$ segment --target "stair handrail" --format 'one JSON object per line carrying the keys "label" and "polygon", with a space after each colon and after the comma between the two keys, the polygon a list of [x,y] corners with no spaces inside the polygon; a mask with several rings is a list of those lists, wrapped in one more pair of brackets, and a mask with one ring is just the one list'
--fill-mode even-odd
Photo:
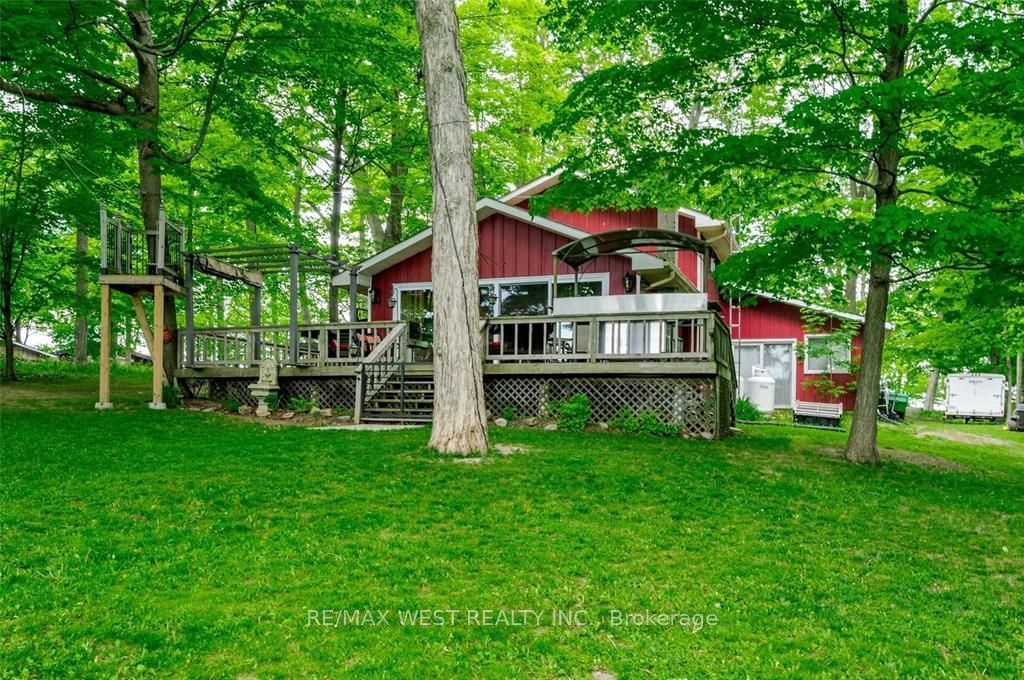
{"label": "stair handrail", "polygon": [[[380,361],[382,356],[387,353],[394,354],[393,348],[404,340],[408,324],[403,321],[394,326],[381,342],[363,359],[363,364],[374,363]],[[404,349],[404,344],[398,348],[397,356],[401,359],[401,350]]]}
{"label": "stair handrail", "polygon": [[387,335],[362,362],[360,366],[360,392],[357,396],[361,406],[372,400],[404,362],[405,340],[408,324],[402,321],[390,331]]}

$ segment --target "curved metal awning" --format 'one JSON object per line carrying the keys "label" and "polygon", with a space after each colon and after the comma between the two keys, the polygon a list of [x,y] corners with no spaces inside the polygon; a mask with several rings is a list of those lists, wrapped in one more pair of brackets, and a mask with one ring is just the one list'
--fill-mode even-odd
{"label": "curved metal awning", "polygon": [[590,235],[571,242],[553,251],[552,256],[576,269],[591,260],[601,256],[644,247],[652,247],[659,251],[671,251],[686,250],[702,253],[707,252],[710,247],[707,242],[689,235],[663,229],[643,228],[631,228]]}

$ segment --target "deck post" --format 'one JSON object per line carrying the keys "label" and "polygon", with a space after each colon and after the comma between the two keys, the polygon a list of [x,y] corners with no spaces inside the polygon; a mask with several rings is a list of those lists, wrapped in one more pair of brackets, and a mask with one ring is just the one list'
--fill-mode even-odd
{"label": "deck post", "polygon": [[151,357],[153,364],[153,376],[152,380],[153,400],[149,404],[150,409],[162,409],[166,408],[163,398],[164,313],[165,297],[165,289],[163,285],[158,284],[154,286],[153,337],[153,344]]}
{"label": "deck post", "polygon": [[185,340],[184,354],[182,364],[185,366],[192,366],[194,362],[195,338],[194,315],[194,270],[192,258],[190,256],[184,264],[186,269],[184,282],[186,294],[185,305]]}
{"label": "deck post", "polygon": [[289,308],[290,313],[289,328],[289,350],[290,362],[296,366],[299,362],[298,312],[299,262],[299,252],[297,244],[290,244],[290,275]]}
{"label": "deck post", "polygon": [[353,424],[360,424],[362,419],[364,388],[364,378],[362,366],[357,366],[355,372],[355,388],[353,418]]}
{"label": "deck post", "polygon": [[711,267],[710,246],[705,246],[703,254],[703,272],[704,276],[703,287],[703,291],[706,295],[710,295]]}
{"label": "deck post", "polygon": [[558,258],[554,254],[552,257],[552,277],[551,300],[549,309],[553,314],[554,308],[554,301],[557,296],[557,284]]}
{"label": "deck post", "polygon": [[349,294],[349,302],[350,308],[349,312],[350,322],[355,323],[359,322],[357,306],[358,288],[358,269],[354,267],[350,269]]}
{"label": "deck post", "polygon": [[[251,290],[250,305],[250,326],[258,328],[261,324],[262,288],[253,286]],[[258,331],[253,331],[249,339],[249,357],[251,361],[259,361],[261,358],[260,343],[260,335]]]}
{"label": "deck post", "polygon": [[158,228],[157,232],[155,274],[162,274],[164,270],[166,257],[166,214],[163,206],[161,204],[159,212]]}
{"label": "deck post", "polygon": [[100,270],[101,274],[108,274],[108,222],[107,213],[105,205],[100,205],[100,234],[101,268]]}
{"label": "deck post", "polygon": [[114,226],[114,272],[118,274],[132,274],[131,265],[130,249],[129,248],[128,266],[123,268],[122,237],[124,231],[122,227],[120,218],[116,213],[113,218]]}
{"label": "deck post", "polygon": [[110,307],[110,284],[101,284],[100,289],[101,313],[100,335],[99,384],[99,401],[95,404],[95,408],[100,410],[113,408],[110,397],[111,328]]}

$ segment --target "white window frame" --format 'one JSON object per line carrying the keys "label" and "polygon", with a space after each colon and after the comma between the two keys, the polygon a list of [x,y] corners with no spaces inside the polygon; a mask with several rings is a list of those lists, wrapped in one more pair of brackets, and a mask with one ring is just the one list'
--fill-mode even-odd
{"label": "white window frame", "polygon": [[[548,290],[548,308],[552,307],[554,290],[551,284],[552,276],[525,276],[519,277],[483,278],[478,281],[479,286],[489,285],[498,286],[505,284],[519,284],[546,283]],[[432,282],[414,282],[412,283],[397,283],[392,285],[393,294],[396,298],[396,304],[392,311],[392,320],[397,321],[401,319],[401,292],[413,290],[432,290]],[[600,282],[602,289],[602,295],[608,295],[610,288],[610,272],[582,274],[578,277],[579,282]],[[557,283],[572,283],[577,280],[573,274],[564,274],[557,277]],[[497,316],[501,316],[501,302],[499,293],[496,299]]]}
{"label": "white window frame", "polygon": [[797,399],[797,353],[796,349],[797,341],[795,338],[784,338],[780,339],[734,339],[730,342],[733,347],[746,346],[759,346],[758,361],[758,365],[763,367],[764,363],[764,345],[769,344],[779,344],[790,345],[791,349],[791,371],[790,400],[789,404],[776,404],[776,408],[783,408],[790,409],[794,407]]}
{"label": "white window frame", "polygon": [[804,350],[803,354],[804,370],[804,375],[824,375],[828,374],[843,375],[848,375],[850,374],[848,369],[837,370],[833,363],[834,358],[847,363],[852,362],[852,339],[847,338],[845,341],[845,347],[846,358],[837,357],[832,354],[828,355],[829,363],[827,370],[814,370],[809,368],[809,341],[813,339],[825,338],[826,339],[834,337],[835,333],[818,333],[814,334],[805,334],[804,339]]}

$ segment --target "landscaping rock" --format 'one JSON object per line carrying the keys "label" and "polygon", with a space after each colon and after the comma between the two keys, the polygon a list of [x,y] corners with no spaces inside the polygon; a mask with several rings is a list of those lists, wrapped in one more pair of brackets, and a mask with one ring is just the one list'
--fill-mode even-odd
{"label": "landscaping rock", "polygon": [[500,427],[507,427],[509,423],[507,419],[499,417],[494,422],[495,426]]}
{"label": "landscaping rock", "polygon": [[338,419],[339,422],[346,423],[352,422],[353,419],[352,416],[346,415],[341,415]]}
{"label": "landscaping rock", "polygon": [[592,680],[616,680],[617,676],[615,674],[605,670],[594,670],[592,673]]}
{"label": "landscaping rock", "polygon": [[204,413],[210,413],[215,412],[219,410],[219,407],[209,407],[204,409],[203,410]]}
{"label": "landscaping rock", "polygon": [[240,415],[250,415],[254,412],[254,408],[250,406],[246,405],[241,405],[238,411]]}
{"label": "landscaping rock", "polygon": [[264,407],[265,408],[257,408],[255,412],[256,417],[263,418],[269,418],[272,414],[272,412]]}
{"label": "landscaping rock", "polygon": [[296,416],[296,412],[289,411],[284,413],[280,416],[281,418],[282,419],[292,419]]}
{"label": "landscaping rock", "polygon": [[597,428],[602,431],[605,431],[609,430],[609,424],[606,422],[601,421],[596,424]]}
{"label": "landscaping rock", "polygon": [[320,414],[324,417],[333,417],[333,410],[330,408],[325,408],[320,410]]}
{"label": "landscaping rock", "polygon": [[711,440],[714,438],[712,434],[708,432],[704,432],[700,435],[706,440]]}
{"label": "landscaping rock", "polygon": [[523,423],[527,426],[532,427],[537,425],[539,419],[535,417],[529,417],[525,419],[524,418]]}
{"label": "landscaping rock", "polygon": [[555,431],[559,428],[558,427],[556,423],[550,423],[544,427],[544,430],[549,431]]}
{"label": "landscaping rock", "polygon": [[322,413],[322,410],[318,407],[314,406],[310,408],[309,413],[311,415],[318,415]]}

